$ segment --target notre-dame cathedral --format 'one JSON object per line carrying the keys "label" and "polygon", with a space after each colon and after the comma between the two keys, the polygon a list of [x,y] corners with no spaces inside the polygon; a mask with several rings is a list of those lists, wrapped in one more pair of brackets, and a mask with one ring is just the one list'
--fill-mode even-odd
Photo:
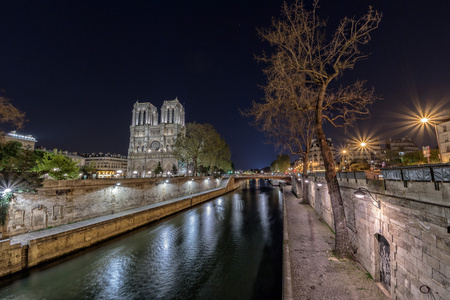
{"label": "notre-dame cathedral", "polygon": [[184,108],[176,97],[176,100],[164,101],[161,110],[161,121],[158,122],[159,117],[157,108],[149,102],[140,103],[136,101],[132,113],[132,122],[130,128],[130,140],[128,152],[128,177],[150,177],[155,176],[154,171],[160,161],[164,176],[171,172],[174,164],[178,169],[178,162],[173,153],[173,148],[177,134],[185,132],[185,115]]}

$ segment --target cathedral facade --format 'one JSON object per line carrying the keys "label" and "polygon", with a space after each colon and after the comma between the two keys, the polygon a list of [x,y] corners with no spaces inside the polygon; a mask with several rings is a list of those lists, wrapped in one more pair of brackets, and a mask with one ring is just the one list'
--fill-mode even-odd
{"label": "cathedral facade", "polygon": [[178,162],[173,153],[173,149],[176,138],[178,134],[185,133],[185,113],[184,108],[177,98],[174,100],[164,101],[161,110],[160,122],[157,108],[149,102],[140,103],[136,101],[132,113],[132,122],[130,128],[130,139],[128,153],[128,177],[151,177],[155,176],[154,172],[159,162],[163,170],[163,176],[171,172],[174,164],[178,169]]}

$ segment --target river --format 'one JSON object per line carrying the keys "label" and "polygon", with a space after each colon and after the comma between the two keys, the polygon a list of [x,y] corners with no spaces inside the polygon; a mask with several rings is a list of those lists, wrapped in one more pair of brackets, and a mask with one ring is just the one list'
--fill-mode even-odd
{"label": "river", "polygon": [[107,242],[95,246],[42,267],[34,268],[17,276],[5,279],[0,284],[0,299],[260,299],[282,299],[282,262],[283,214],[281,194],[277,188],[272,188],[267,182],[261,181],[261,186],[252,185],[177,214]]}

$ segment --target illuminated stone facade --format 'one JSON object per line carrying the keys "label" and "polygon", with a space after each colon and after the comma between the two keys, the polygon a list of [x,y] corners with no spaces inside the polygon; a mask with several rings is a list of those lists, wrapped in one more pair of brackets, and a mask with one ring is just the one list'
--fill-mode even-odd
{"label": "illuminated stone facade", "polygon": [[132,114],[132,123],[130,127],[130,140],[128,152],[128,177],[151,177],[155,176],[154,172],[159,162],[163,170],[163,176],[167,175],[172,169],[174,164],[178,169],[178,162],[173,153],[173,148],[177,134],[185,134],[185,115],[184,108],[176,98],[175,100],[165,101],[161,108],[161,117],[159,122],[159,115],[156,107],[148,102],[141,103],[135,102]]}
{"label": "illuminated stone facade", "polygon": [[[311,146],[308,158],[309,167],[308,170],[312,171],[325,170],[324,163],[321,153],[319,145],[319,143],[316,139],[312,139]],[[335,150],[331,138],[327,138],[326,140],[328,145],[330,148],[333,158],[334,162],[335,160]]]}
{"label": "illuminated stone facade", "polygon": [[91,166],[97,170],[96,174],[98,178],[118,178],[126,176],[127,164],[127,158],[124,156],[119,154],[101,153],[92,153],[88,154],[82,154],[85,158],[85,166]]}
{"label": "illuminated stone facade", "polygon": [[450,162],[450,121],[447,121],[440,124],[436,125],[436,129],[437,139],[439,143],[439,147],[441,158],[441,162],[447,163]]}
{"label": "illuminated stone facade", "polygon": [[30,135],[22,135],[15,132],[17,131],[11,131],[11,132],[5,135],[5,142],[13,141],[21,143],[23,148],[28,150],[33,151],[35,147],[35,143],[38,141],[35,138]]}

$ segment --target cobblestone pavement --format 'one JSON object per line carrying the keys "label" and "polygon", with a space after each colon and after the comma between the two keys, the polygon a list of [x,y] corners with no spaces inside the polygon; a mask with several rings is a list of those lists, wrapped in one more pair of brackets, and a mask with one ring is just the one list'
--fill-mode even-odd
{"label": "cobblestone pavement", "polygon": [[[350,260],[339,260],[334,257],[332,251],[334,247],[334,234],[309,204],[299,204],[300,199],[296,198],[290,191],[290,186],[285,191],[285,238],[284,245],[288,250],[290,258],[285,257],[285,267],[290,265],[290,274],[285,272],[285,282],[292,287],[284,286],[284,299],[372,299],[389,299],[382,292],[358,262]],[[286,281],[286,275],[290,277]]]}

